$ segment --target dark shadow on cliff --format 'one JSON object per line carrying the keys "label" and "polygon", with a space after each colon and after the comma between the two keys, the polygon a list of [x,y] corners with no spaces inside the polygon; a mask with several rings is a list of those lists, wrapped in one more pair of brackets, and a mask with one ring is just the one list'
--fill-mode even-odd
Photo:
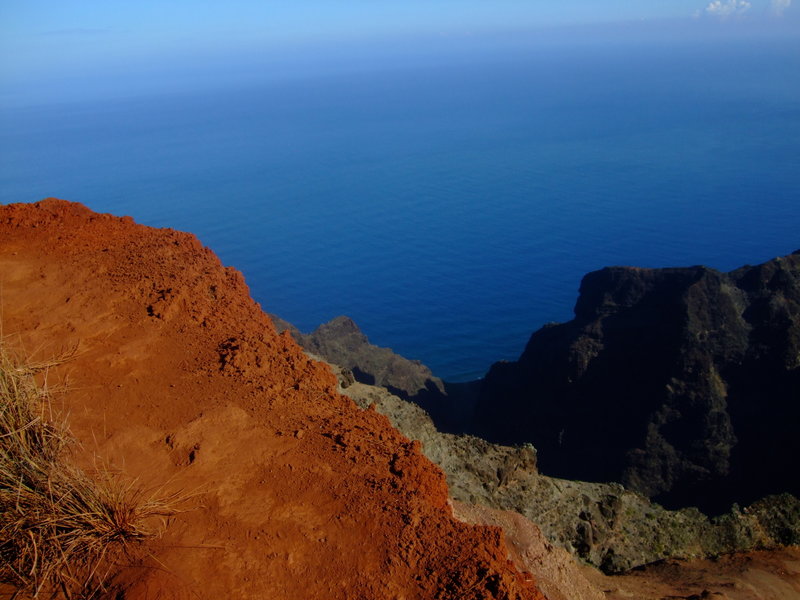
{"label": "dark shadow on cliff", "polygon": [[307,351],[351,371],[356,381],[379,386],[427,410],[440,432],[472,434],[501,445],[531,443],[537,448],[542,472],[556,477],[597,482],[616,481],[671,508],[695,506],[712,515],[726,512],[734,502],[745,505],[769,494],[789,492],[800,496],[800,482],[794,460],[800,451],[800,293],[800,252],[753,267],[744,267],[727,274],[703,267],[660,269],[612,267],[585,275],[572,322],[548,325],[533,334],[519,361],[495,363],[482,381],[446,384],[418,361],[407,360],[388,349],[374,346],[350,319],[340,316],[309,334],[291,332]]}
{"label": "dark shadow on cliff", "polygon": [[711,514],[726,511],[733,502],[745,504],[771,493],[800,493],[800,478],[791,458],[800,454],[800,309],[800,253],[753,267],[746,267],[727,274],[702,267],[679,269],[607,268],[584,277],[573,322],[545,327],[534,334],[518,362],[494,364],[481,386],[473,432],[496,443],[532,443],[537,447],[542,472],[559,477],[597,481],[618,481],[670,507],[697,506]]}
{"label": "dark shadow on cliff", "polygon": [[288,330],[306,351],[350,371],[355,381],[362,383],[384,387],[394,395],[423,407],[434,421],[438,430],[450,433],[460,433],[471,427],[474,409],[477,402],[479,382],[459,383],[448,383],[434,376],[430,369],[418,361],[406,359],[389,349],[373,345],[349,317],[340,316],[322,325],[310,334],[304,334],[282,319],[272,316],[274,322],[279,331]]}

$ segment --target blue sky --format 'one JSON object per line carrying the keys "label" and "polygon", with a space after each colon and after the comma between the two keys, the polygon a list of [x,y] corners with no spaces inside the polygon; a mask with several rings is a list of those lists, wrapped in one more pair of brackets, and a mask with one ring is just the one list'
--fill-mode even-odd
{"label": "blue sky", "polygon": [[[334,48],[338,45],[420,39],[464,39],[475,36],[513,32],[546,32],[562,28],[565,36],[583,37],[587,27],[599,29],[623,21],[653,33],[655,23],[662,23],[671,31],[704,23],[730,28],[779,27],[797,23],[800,10],[789,0],[479,0],[220,0],[142,0],[135,2],[113,0],[1,0],[0,5],[0,93],[4,99],[27,86],[74,79],[96,79],[129,70],[133,74],[165,68],[166,64],[199,62],[221,65],[232,56],[298,53],[298,48]],[[584,27],[570,35],[568,27]]]}
{"label": "blue sky", "polygon": [[126,2],[118,0],[5,0],[0,6],[0,30],[4,39],[19,43],[24,36],[109,34],[119,44],[133,49],[137,41],[181,43],[204,35],[221,36],[228,35],[260,40],[306,39],[320,36],[345,37],[428,32],[464,32],[470,30],[496,30],[511,27],[535,27],[560,24],[672,18],[747,16],[752,18],[781,13],[789,16],[795,9],[789,0],[576,0],[230,0],[223,3],[215,0],[174,0]]}

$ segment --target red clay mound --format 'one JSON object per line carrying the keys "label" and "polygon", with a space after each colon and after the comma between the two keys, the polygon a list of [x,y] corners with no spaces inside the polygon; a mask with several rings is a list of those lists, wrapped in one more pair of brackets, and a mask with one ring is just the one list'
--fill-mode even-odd
{"label": "red clay mound", "polygon": [[192,235],[136,225],[131,219],[95,214],[81,205],[48,199],[37,204],[0,206],[0,281],[3,335],[34,358],[49,358],[77,344],[78,354],[49,376],[68,384],[62,399],[72,432],[83,445],[78,461],[100,460],[148,484],[199,493],[192,509],[177,516],[161,539],[145,546],[142,562],[121,572],[128,600],[151,598],[445,599],[542,598],[530,578],[513,569],[500,529],[465,525],[452,519],[443,474],[377,412],[363,411],[335,392],[335,379],[327,368],[308,359],[288,335],[277,335],[237,271],[226,267]]}

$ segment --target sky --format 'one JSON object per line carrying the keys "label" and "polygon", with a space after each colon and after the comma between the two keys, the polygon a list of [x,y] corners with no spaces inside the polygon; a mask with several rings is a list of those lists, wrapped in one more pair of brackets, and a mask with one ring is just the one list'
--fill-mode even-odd
{"label": "sky", "polygon": [[140,0],[134,3],[117,0],[0,0],[0,103],[19,96],[31,96],[48,84],[65,86],[67,80],[89,82],[130,73],[131,81],[164,71],[167,65],[208,65],[224,72],[223,64],[236,62],[233,57],[299,55],[313,47],[324,55],[347,45],[405,40],[409,50],[418,39],[467,39],[471,36],[502,35],[507,33],[561,31],[577,40],[590,28],[600,29],[611,24],[628,23],[649,35],[659,23],[675,31],[678,23],[697,28],[699,24],[733,28],[785,28],[792,23],[794,35],[800,31],[800,9],[789,0],[543,0],[225,0]]}

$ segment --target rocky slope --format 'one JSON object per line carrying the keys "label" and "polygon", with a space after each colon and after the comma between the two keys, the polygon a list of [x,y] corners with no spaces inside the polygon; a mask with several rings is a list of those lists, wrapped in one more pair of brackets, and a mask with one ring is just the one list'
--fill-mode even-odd
{"label": "rocky slope", "polygon": [[593,483],[552,478],[538,472],[536,450],[529,445],[515,447],[493,444],[477,437],[439,432],[422,408],[390,394],[387,390],[354,382],[348,372],[334,366],[344,393],[365,409],[371,407],[383,414],[405,435],[421,442],[423,452],[445,471],[452,498],[465,504],[518,513],[537,525],[550,542],[608,573],[619,573],[663,559],[715,556],[727,553],[800,544],[800,501],[788,494],[765,498],[744,509],[737,508],[713,520],[696,509],[669,511],[619,484]]}
{"label": "rocky slope", "polygon": [[71,360],[48,375],[49,382],[63,384],[59,406],[81,444],[73,458],[84,466],[118,471],[150,489],[191,492],[191,505],[172,520],[161,539],[138,548],[118,573],[114,598],[304,598],[508,599],[543,598],[530,579],[513,568],[499,528],[473,527],[452,518],[443,473],[422,455],[418,444],[399,434],[380,413],[361,410],[336,391],[336,379],[327,367],[308,359],[289,335],[278,335],[267,317],[253,301],[239,272],[226,268],[190,234],[140,227],[130,219],[99,215],[77,204],[50,200],[34,204],[0,206],[0,278],[2,286],[2,330],[5,342],[38,358],[49,358],[77,345]]}
{"label": "rocky slope", "polygon": [[355,382],[383,387],[394,395],[423,407],[435,421],[440,431],[460,432],[471,426],[470,414],[477,398],[478,386],[474,383],[448,383],[434,376],[430,369],[419,361],[407,359],[389,349],[371,344],[367,337],[349,317],[339,316],[321,325],[311,333],[305,335],[292,325],[275,315],[270,315],[278,332],[289,331],[294,338],[306,351],[350,372]]}
{"label": "rocky slope", "polygon": [[555,476],[596,481],[616,481],[672,507],[697,506],[713,513],[726,511],[733,502],[748,503],[766,495],[784,492],[800,494],[800,478],[791,462],[800,452],[800,305],[800,252],[753,267],[745,267],[726,274],[702,267],[668,269],[606,268],[584,277],[572,322],[544,327],[533,335],[518,362],[495,364],[482,383],[473,432],[499,443],[533,443],[539,451],[542,471]]}
{"label": "rocky slope", "polygon": [[544,540],[535,525],[517,513],[455,503],[455,513],[466,522],[497,525],[503,528],[512,550],[512,556],[520,568],[537,574],[542,588],[550,600],[794,600],[800,597],[800,548],[792,547],[769,551],[740,552],[711,558],[686,560],[678,559],[663,560],[622,574],[608,576],[590,567],[576,564],[564,551],[554,547]]}
{"label": "rocky slope", "polygon": [[407,359],[388,349],[370,344],[367,338],[350,318],[341,316],[321,325],[310,334],[303,334],[287,322],[271,315],[278,331],[288,330],[302,347],[313,354],[326,357],[328,361],[347,369],[353,374],[355,380],[362,383],[384,387],[394,394],[405,399],[419,402],[427,393],[444,394],[444,383],[434,376],[428,367],[419,362]]}

